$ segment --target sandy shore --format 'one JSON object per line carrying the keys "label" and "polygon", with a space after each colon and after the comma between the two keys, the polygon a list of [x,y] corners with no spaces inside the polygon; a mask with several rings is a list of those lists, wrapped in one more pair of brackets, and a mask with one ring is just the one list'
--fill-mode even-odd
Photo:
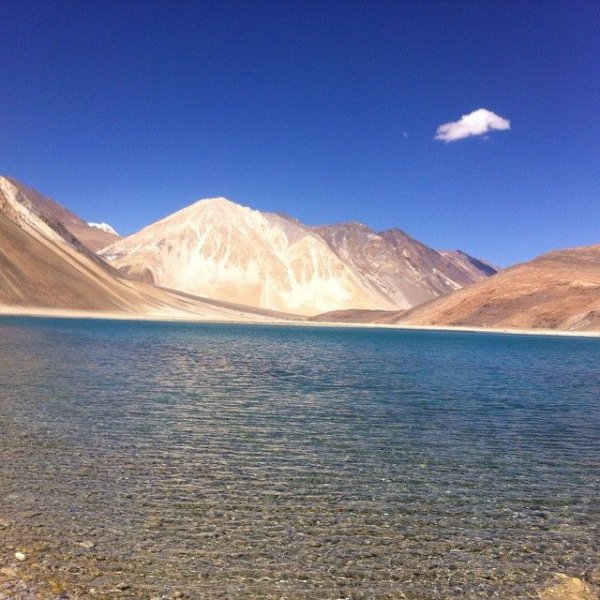
{"label": "sandy shore", "polygon": [[0,305],[0,316],[18,316],[48,318],[92,319],[105,320],[205,323],[290,325],[317,328],[383,329],[450,332],[465,332],[499,334],[600,338],[600,331],[569,331],[550,329],[493,328],[462,326],[436,326],[403,324],[396,324],[321,322],[302,320],[291,320],[260,315],[249,317],[241,312],[239,316],[233,315],[229,318],[215,318],[209,315],[198,315],[182,312],[162,312],[143,314],[135,314],[113,311],[94,311],[37,307],[28,307]]}

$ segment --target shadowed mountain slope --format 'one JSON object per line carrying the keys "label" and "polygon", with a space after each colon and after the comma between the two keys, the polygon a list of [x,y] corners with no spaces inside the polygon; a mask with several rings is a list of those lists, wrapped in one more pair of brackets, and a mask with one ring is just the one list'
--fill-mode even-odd
{"label": "shadowed mountain slope", "polygon": [[467,255],[461,253],[460,259],[453,255],[447,256],[421,243],[398,229],[393,229],[378,233],[359,223],[342,224],[315,228],[342,260],[356,270],[364,281],[390,298],[398,308],[407,309],[470,284],[488,276],[490,270],[494,273],[494,269],[484,270],[466,262]]}

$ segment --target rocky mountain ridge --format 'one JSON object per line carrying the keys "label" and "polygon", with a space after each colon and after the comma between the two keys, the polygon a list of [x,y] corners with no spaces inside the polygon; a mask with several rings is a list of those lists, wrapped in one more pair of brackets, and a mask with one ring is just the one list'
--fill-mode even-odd
{"label": "rocky mountain ridge", "polygon": [[397,308],[408,309],[439,296],[446,294],[470,284],[496,272],[493,268],[479,260],[481,267],[467,261],[472,258],[463,253],[441,253],[427,246],[396,228],[377,233],[359,222],[319,227],[315,229],[341,258],[356,270],[372,285],[392,300]]}
{"label": "rocky mountain ridge", "polygon": [[[221,320],[279,320],[307,318],[317,321],[496,328],[538,328],[577,331],[600,331],[600,245],[554,251],[496,274],[493,267],[460,251],[434,251],[398,229],[376,233],[358,222],[311,228],[286,215],[254,211],[221,198],[198,202],[104,249],[102,254],[112,261],[112,266],[92,250],[98,239],[86,235],[95,229],[59,205],[11,179],[0,176],[0,312],[16,312],[21,306],[40,311],[51,309],[94,311],[106,314]],[[179,285],[182,280],[200,285],[195,289],[180,291],[163,289]],[[283,313],[272,309],[279,306],[294,308]],[[127,275],[147,282],[132,281]]]}
{"label": "rocky mountain ridge", "polygon": [[485,277],[492,268],[478,269],[472,262],[468,268],[465,261],[441,254],[397,230],[377,234],[361,224],[345,224],[326,227],[309,227],[286,215],[260,212],[222,198],[213,198],[199,201],[101,250],[100,255],[128,277],[211,298],[241,302],[267,309],[310,315],[328,310],[409,308]]}

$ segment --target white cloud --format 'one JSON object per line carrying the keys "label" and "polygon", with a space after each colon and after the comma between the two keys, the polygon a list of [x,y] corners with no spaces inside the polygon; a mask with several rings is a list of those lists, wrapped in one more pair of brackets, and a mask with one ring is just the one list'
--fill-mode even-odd
{"label": "white cloud", "polygon": [[435,139],[447,142],[454,141],[468,137],[482,135],[491,130],[506,130],[510,129],[510,121],[484,108],[480,108],[466,115],[463,115],[458,121],[446,123],[439,126],[436,132]]}

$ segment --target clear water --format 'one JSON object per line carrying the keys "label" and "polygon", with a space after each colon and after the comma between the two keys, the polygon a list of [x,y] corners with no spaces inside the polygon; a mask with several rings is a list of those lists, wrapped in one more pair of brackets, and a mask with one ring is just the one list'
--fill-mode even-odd
{"label": "clear water", "polygon": [[5,558],[21,547],[29,556],[24,568],[39,582],[51,582],[74,594],[130,598],[169,597],[176,592],[191,598],[404,598],[415,599],[536,598],[536,590],[558,571],[579,577],[600,564],[600,339],[588,339],[382,330],[20,319],[0,319],[0,517],[8,526],[0,529]]}

